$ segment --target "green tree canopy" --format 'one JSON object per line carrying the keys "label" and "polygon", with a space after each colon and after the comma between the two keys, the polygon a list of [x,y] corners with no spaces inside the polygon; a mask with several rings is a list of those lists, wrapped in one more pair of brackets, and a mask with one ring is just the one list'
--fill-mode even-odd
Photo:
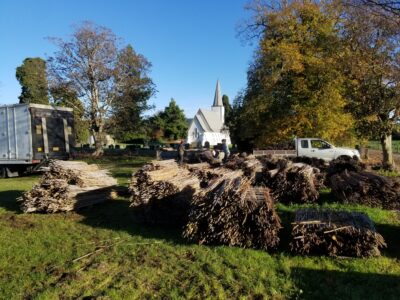
{"label": "green tree canopy", "polygon": [[173,98],[170,101],[169,106],[165,107],[164,111],[160,112],[153,116],[150,120],[152,131],[160,137],[160,131],[163,138],[169,140],[184,139],[187,135],[188,126],[185,115],[182,109],[180,109]]}
{"label": "green tree canopy", "polygon": [[46,74],[46,62],[41,58],[38,57],[34,58],[26,58],[21,66],[17,67],[16,72],[16,77],[20,84],[22,89],[21,94],[19,97],[20,103],[28,103],[49,104],[48,91],[48,84]]}
{"label": "green tree canopy", "polygon": [[232,111],[232,107],[229,101],[229,97],[227,95],[223,95],[222,98],[223,105],[225,109],[225,118],[230,115],[231,111]]}
{"label": "green tree canopy", "polygon": [[112,104],[112,116],[110,120],[110,130],[117,139],[121,141],[128,141],[133,139],[138,136],[145,134],[143,119],[143,113],[153,107],[148,104],[149,98],[156,92],[152,80],[147,76],[151,65],[144,56],[136,53],[132,47],[129,45],[121,50],[118,55],[118,62],[116,68],[116,79],[118,83],[118,87],[116,92],[116,96]]}

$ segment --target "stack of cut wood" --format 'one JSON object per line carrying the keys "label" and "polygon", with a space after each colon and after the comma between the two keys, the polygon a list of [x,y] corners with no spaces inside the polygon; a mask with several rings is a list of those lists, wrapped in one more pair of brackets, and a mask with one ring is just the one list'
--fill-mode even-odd
{"label": "stack of cut wood", "polygon": [[322,159],[315,158],[315,157],[298,156],[296,157],[290,158],[290,160],[296,163],[304,163],[312,166],[313,167],[317,168],[321,171],[325,171],[326,170],[328,166],[326,162]]}
{"label": "stack of cut wood", "polygon": [[318,254],[334,256],[345,256],[358,257],[377,256],[381,254],[379,249],[386,246],[385,242],[382,236],[377,233],[371,220],[365,214],[354,212],[337,211],[329,210],[303,209],[296,212],[295,220],[292,230],[292,241],[290,245],[292,251],[301,254]]}
{"label": "stack of cut wood", "polygon": [[353,158],[347,157],[341,157],[331,161],[327,170],[327,173],[328,177],[332,176],[338,173],[340,173],[346,170],[348,171],[357,172],[361,172],[365,170],[366,169],[366,165],[358,160]]}
{"label": "stack of cut wood", "polygon": [[130,186],[132,206],[142,219],[140,221],[157,224],[183,224],[187,219],[188,212],[193,195],[200,189],[200,180],[186,168],[178,165],[175,160],[166,160],[164,161],[155,161],[145,166],[133,175]]}
{"label": "stack of cut wood", "polygon": [[280,227],[280,222],[279,218],[275,212],[272,200],[267,189],[259,187],[253,187],[248,179],[242,175],[242,171],[234,171],[225,174],[221,180],[210,187],[204,192],[196,196],[189,217],[189,221],[184,230],[184,237],[190,240],[203,244],[222,244],[250,248],[269,249],[273,249],[277,247],[279,241],[278,234]]}
{"label": "stack of cut wood", "polygon": [[400,182],[396,179],[383,177],[370,172],[365,171],[359,172],[344,170],[344,171],[331,176],[329,179],[332,191],[338,199],[345,203],[352,203],[368,205],[374,207],[381,207],[387,209],[400,209]]}
{"label": "stack of cut wood", "polygon": [[270,188],[275,199],[284,203],[309,203],[316,202],[319,196],[319,190],[323,185],[324,177],[317,168],[313,168],[312,166],[302,163],[293,163],[283,159],[276,161],[276,169],[269,169],[274,166],[272,162],[265,162],[264,181],[265,185]]}
{"label": "stack of cut wood", "polygon": [[117,180],[107,174],[109,173],[105,170],[101,170],[95,165],[89,165],[84,162],[55,160],[50,162],[49,167],[49,171],[45,173],[38,183],[30,190],[26,192],[18,199],[21,209],[27,213],[35,212],[50,213],[75,210],[98,203],[103,202],[110,199],[112,190],[117,184]]}
{"label": "stack of cut wood", "polygon": [[263,172],[264,166],[262,162],[257,158],[253,155],[249,155],[249,156],[241,154],[241,155],[236,154],[231,156],[227,162],[225,163],[224,167],[234,170],[239,170],[239,169],[243,170],[245,176],[249,178],[253,184],[257,184],[261,183],[262,179]]}

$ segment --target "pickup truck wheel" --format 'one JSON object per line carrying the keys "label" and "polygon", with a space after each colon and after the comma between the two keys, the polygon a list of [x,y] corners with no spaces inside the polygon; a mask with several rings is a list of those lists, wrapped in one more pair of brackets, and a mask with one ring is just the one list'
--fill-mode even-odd
{"label": "pickup truck wheel", "polygon": [[344,160],[348,160],[353,159],[349,156],[347,155],[342,155],[340,156],[336,159]]}

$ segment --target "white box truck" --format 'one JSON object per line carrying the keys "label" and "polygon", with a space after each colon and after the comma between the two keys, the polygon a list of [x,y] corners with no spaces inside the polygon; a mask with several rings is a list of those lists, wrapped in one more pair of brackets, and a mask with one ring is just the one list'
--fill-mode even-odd
{"label": "white box truck", "polygon": [[12,177],[28,171],[33,171],[39,167],[42,163],[48,159],[67,159],[71,156],[71,151],[74,145],[73,124],[73,108],[60,107],[36,104],[16,104],[10,105],[0,106],[0,177]]}
{"label": "white box truck", "polygon": [[358,150],[350,148],[337,147],[321,139],[317,138],[296,138],[294,142],[295,142],[295,150],[254,150],[253,154],[257,156],[264,155],[269,155],[285,157],[291,157],[302,156],[321,159],[328,161],[341,157],[348,157],[360,159],[360,154]]}

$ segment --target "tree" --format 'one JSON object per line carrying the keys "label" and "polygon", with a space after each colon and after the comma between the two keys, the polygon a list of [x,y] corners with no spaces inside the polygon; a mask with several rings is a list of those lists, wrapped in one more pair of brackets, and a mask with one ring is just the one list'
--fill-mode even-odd
{"label": "tree", "polygon": [[375,16],[379,16],[387,18],[387,17],[400,16],[400,1],[386,0],[343,0],[343,4],[364,9],[366,8],[370,10]]}
{"label": "tree", "polygon": [[48,94],[48,86],[46,74],[46,62],[42,58],[36,57],[38,58],[26,58],[21,66],[17,67],[16,72],[16,77],[21,85],[22,89],[21,94],[19,97],[20,103],[28,103],[47,104],[49,103]]}
{"label": "tree", "polygon": [[225,109],[225,119],[229,114],[230,116],[230,114],[232,110],[232,108],[229,101],[229,97],[227,95],[223,95],[222,98],[223,105]]}
{"label": "tree", "polygon": [[237,136],[233,139],[248,141],[257,147],[262,147],[268,144],[290,139],[296,136],[315,136],[335,141],[339,141],[348,136],[353,122],[351,115],[344,111],[346,103],[342,88],[344,78],[338,65],[338,59],[342,50],[336,26],[337,14],[333,11],[327,9],[319,4],[306,1],[292,1],[288,4],[284,3],[276,9],[265,9],[262,21],[263,34],[253,62],[248,71],[248,80],[247,87],[236,108],[241,113],[236,119],[236,124],[234,132]]}
{"label": "tree", "polygon": [[344,68],[349,79],[346,87],[349,104],[348,109],[355,116],[357,133],[363,138],[378,138],[381,142],[384,166],[389,167],[394,165],[391,142],[391,135],[399,121],[400,109],[400,30],[394,21],[370,14],[366,11],[348,6],[345,11],[345,17],[343,29],[343,36],[349,50],[344,54]]}
{"label": "tree", "polygon": [[84,107],[82,103],[79,99],[75,91],[67,85],[59,85],[55,86],[50,86],[50,94],[52,98],[53,105],[73,108],[74,120],[74,133],[76,142],[86,144],[90,135],[89,130],[89,126],[88,121],[85,117],[84,112]]}
{"label": "tree", "polygon": [[[129,74],[134,74],[138,71],[133,64],[128,73],[126,69],[120,67],[119,50],[117,47],[117,38],[111,30],[85,21],[83,25],[75,30],[70,41],[54,38],[52,40],[58,47],[58,51],[49,59],[50,73],[52,81],[68,85],[76,92],[80,100],[84,103],[85,113],[89,120],[90,124],[90,129],[95,141],[96,150],[94,155],[99,155],[103,152],[102,145],[102,140],[106,124],[106,120],[112,117],[113,102],[123,94],[120,88],[125,85],[123,82]],[[120,55],[124,57],[123,50]],[[120,74],[123,70],[126,74]]]}
{"label": "tree", "polygon": [[166,139],[173,140],[186,138],[187,134],[188,126],[183,110],[180,109],[172,97],[168,106],[163,111],[158,113],[152,117],[150,121],[153,132],[158,134],[162,131],[162,136]]}
{"label": "tree", "polygon": [[156,92],[152,80],[147,76],[151,65],[142,55],[136,54],[132,46],[129,45],[121,50],[118,55],[117,70],[116,75],[117,87],[116,96],[112,104],[112,116],[110,122],[113,134],[118,140],[125,141],[131,140],[139,135],[145,134],[143,119],[143,113],[153,107],[148,104],[149,98]]}

